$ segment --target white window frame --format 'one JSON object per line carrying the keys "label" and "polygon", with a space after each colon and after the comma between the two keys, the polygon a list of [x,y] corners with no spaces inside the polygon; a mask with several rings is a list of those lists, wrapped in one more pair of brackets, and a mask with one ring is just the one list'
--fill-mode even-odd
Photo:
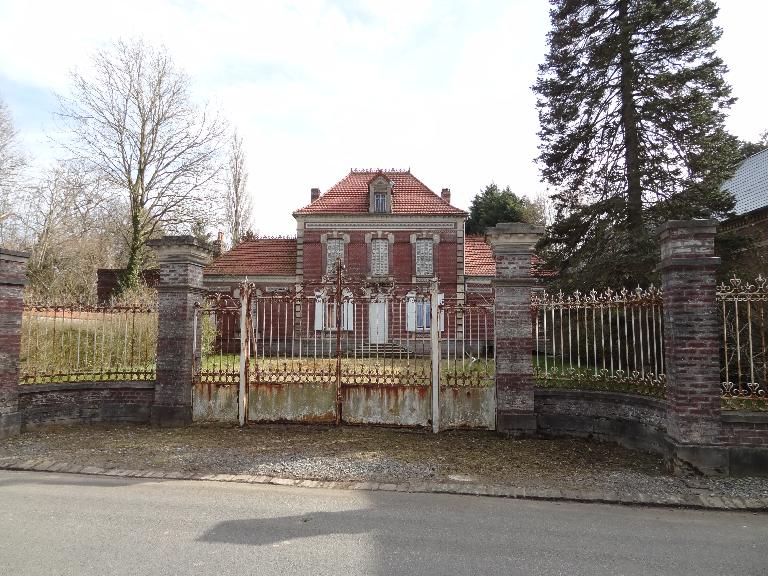
{"label": "white window frame", "polygon": [[[429,332],[431,327],[431,301],[427,298],[417,298],[415,293],[411,292],[406,296],[406,328],[408,332]],[[439,310],[439,330],[444,332],[444,310]],[[444,304],[444,293],[438,293],[438,305]]]}

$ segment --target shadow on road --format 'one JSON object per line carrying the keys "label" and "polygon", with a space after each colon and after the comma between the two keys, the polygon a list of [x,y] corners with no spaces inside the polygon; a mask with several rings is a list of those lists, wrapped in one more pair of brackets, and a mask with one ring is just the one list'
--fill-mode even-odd
{"label": "shadow on road", "polygon": [[335,534],[356,534],[368,532],[376,529],[381,526],[370,516],[370,510],[363,509],[338,512],[320,512],[308,514],[275,518],[242,519],[219,522],[206,531],[198,540],[202,542],[262,546],[284,542],[289,540]]}

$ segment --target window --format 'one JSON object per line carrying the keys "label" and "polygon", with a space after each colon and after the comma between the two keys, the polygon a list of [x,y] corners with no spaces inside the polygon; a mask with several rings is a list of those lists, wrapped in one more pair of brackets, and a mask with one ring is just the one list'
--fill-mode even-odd
{"label": "window", "polygon": [[434,245],[432,239],[418,239],[416,242],[416,277],[432,277],[434,273],[434,268],[433,264],[434,260],[433,255]]}
{"label": "window", "polygon": [[328,239],[326,242],[326,274],[331,274],[335,273],[335,268],[336,262],[340,259],[343,264],[344,256],[344,239]]}
{"label": "window", "polygon": [[381,192],[374,193],[374,213],[384,213],[388,212],[387,207],[386,194]]}
{"label": "window", "polygon": [[371,276],[377,277],[386,276],[389,272],[388,268],[389,260],[389,243],[388,239],[373,239],[371,242],[371,261],[370,270]]}
{"label": "window", "polygon": [[[427,296],[419,297],[412,293],[407,296],[406,309],[407,330],[411,332],[422,331],[429,331],[431,324],[431,304],[430,300]],[[439,316],[439,327],[440,331],[444,330],[444,311],[440,309]],[[444,301],[444,294],[438,294],[438,305],[442,305]]]}
{"label": "window", "polygon": [[[321,293],[316,293],[315,298],[315,309],[314,328],[316,331],[331,330],[335,330],[336,326],[336,302],[329,302],[327,296]],[[345,331],[353,331],[355,314],[354,304],[350,294],[345,293],[343,302],[341,304],[342,308],[341,329]]]}

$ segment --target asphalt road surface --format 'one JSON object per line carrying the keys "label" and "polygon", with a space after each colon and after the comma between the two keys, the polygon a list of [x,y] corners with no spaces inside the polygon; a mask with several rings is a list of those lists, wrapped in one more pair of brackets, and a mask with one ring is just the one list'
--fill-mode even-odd
{"label": "asphalt road surface", "polygon": [[342,576],[400,574],[535,575],[539,574],[588,575],[673,574],[768,575],[768,515],[541,502],[462,496],[331,490],[209,482],[130,480],[118,478],[25,472],[0,472],[0,575],[227,574]]}

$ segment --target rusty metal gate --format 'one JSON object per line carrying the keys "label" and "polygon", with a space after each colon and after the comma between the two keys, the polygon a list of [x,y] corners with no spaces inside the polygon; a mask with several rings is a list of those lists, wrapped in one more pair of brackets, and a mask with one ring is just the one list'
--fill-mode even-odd
{"label": "rusty metal gate", "polygon": [[[474,387],[493,392],[493,363],[492,306],[487,303],[468,305],[455,299],[444,300],[436,281],[421,287],[348,280],[339,266],[334,274],[313,285],[308,283],[291,289],[266,290],[246,281],[240,285],[234,296],[212,296],[197,308],[195,327],[201,330],[201,344],[196,354],[195,387],[206,389],[210,400],[212,387],[228,387],[237,401],[237,415],[241,425],[249,421],[327,422],[357,424],[370,423],[440,428],[441,392],[466,400]],[[461,413],[452,402],[447,411]]]}

